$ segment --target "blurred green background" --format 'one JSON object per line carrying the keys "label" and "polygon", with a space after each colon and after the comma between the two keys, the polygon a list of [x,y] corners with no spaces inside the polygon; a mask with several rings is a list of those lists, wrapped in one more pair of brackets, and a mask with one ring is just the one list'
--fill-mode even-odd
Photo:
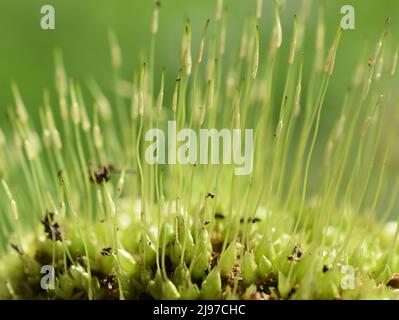
{"label": "blurred green background", "polygon": [[[43,88],[54,89],[54,73],[53,54],[55,47],[62,50],[67,71],[70,76],[79,81],[83,81],[93,76],[107,92],[112,86],[111,66],[108,42],[108,30],[114,30],[118,37],[123,53],[123,75],[127,80],[132,78],[133,70],[140,62],[140,54],[149,47],[150,24],[153,0],[0,0],[0,107],[2,111],[13,102],[9,83],[15,81],[18,85],[29,110],[35,110],[41,105]],[[336,0],[330,1],[314,0],[312,4],[312,12],[308,20],[308,30],[305,41],[305,51],[310,54],[314,49],[313,39],[319,4],[323,4],[325,8],[327,31],[327,44],[329,44],[341,18],[340,9],[345,4],[354,5],[356,12],[356,30],[346,32],[342,44],[343,51],[339,51],[335,76],[339,78],[329,90],[328,101],[335,101],[337,94],[341,97],[355,65],[365,48],[374,46],[383,28],[386,17],[390,16],[392,20],[391,30],[398,36],[399,0]],[[199,35],[207,18],[213,19],[217,0],[163,0],[161,9],[159,33],[156,56],[156,68],[166,67],[168,77],[174,77],[180,63],[179,50],[184,18],[190,18],[193,28],[193,42],[194,50],[198,43]],[[227,54],[239,45],[243,22],[248,15],[254,13],[256,0],[225,0],[225,5],[229,11]],[[263,45],[267,45],[273,21],[273,0],[264,0],[261,30]],[[40,8],[46,4],[53,5],[56,11],[56,30],[45,31],[40,28]],[[300,0],[284,0],[283,23],[283,31],[291,28],[293,15],[299,11]],[[4,112],[0,121],[0,125],[4,125]],[[289,45],[289,39],[285,38],[285,48]]]}

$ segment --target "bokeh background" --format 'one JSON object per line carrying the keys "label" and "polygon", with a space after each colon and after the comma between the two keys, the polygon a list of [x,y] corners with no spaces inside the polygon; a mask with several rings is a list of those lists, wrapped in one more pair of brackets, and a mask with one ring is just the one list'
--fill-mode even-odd
{"label": "bokeh background", "polygon": [[[131,80],[133,70],[140,62],[140,54],[149,47],[151,13],[153,4],[151,0],[0,0],[0,111],[13,102],[10,85],[13,80],[18,84],[28,108],[35,109],[41,104],[43,88],[53,89],[54,70],[53,55],[55,47],[62,50],[68,74],[79,82],[93,76],[106,91],[112,87],[111,67],[108,40],[108,31],[113,30],[117,34],[123,53],[123,76]],[[345,4],[354,5],[356,12],[356,30],[346,32],[342,47],[352,49],[339,52],[335,77],[340,77],[329,90],[327,103],[342,93],[349,81],[348,77],[365,48],[374,46],[383,28],[385,19],[389,16],[392,20],[391,27],[392,32],[399,30],[399,0],[313,0],[312,5],[312,12],[308,20],[308,33],[305,40],[305,52],[313,52],[313,35],[316,27],[318,7],[321,3],[325,8],[327,31],[327,40],[329,44],[341,18],[340,9]],[[174,77],[180,63],[179,50],[181,36],[185,17],[190,18],[193,28],[193,46],[197,47],[199,35],[207,18],[213,19],[217,0],[163,0],[160,18],[160,29],[156,54],[156,68],[166,67],[168,77]],[[227,54],[238,46],[244,19],[255,10],[255,0],[225,0],[229,15]],[[264,0],[261,30],[263,45],[267,45],[273,21],[273,10],[274,0]],[[46,4],[54,5],[56,12],[56,30],[45,31],[40,28],[40,8]],[[282,16],[284,31],[291,28],[293,15],[298,12],[301,0],[285,0]],[[0,125],[5,125],[4,115],[0,119]],[[289,38],[285,38],[285,47],[289,45]]]}

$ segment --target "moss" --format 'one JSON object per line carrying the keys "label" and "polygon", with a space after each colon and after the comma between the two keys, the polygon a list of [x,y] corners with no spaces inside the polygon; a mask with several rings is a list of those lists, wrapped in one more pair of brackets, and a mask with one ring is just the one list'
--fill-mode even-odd
{"label": "moss", "polygon": [[[0,146],[7,170],[2,172],[1,213],[5,221],[0,234],[5,243],[0,260],[0,298],[11,299],[371,299],[398,298],[395,276],[399,268],[397,249],[398,223],[388,220],[395,210],[397,177],[392,181],[387,173],[393,169],[389,160],[396,142],[395,131],[399,113],[394,103],[395,70],[379,65],[376,73],[377,60],[392,61],[391,39],[386,28],[371,53],[371,60],[359,59],[359,75],[348,81],[351,89],[337,96],[339,115],[332,130],[320,139],[326,99],[344,32],[339,27],[328,51],[323,39],[324,20],[319,21],[315,64],[307,51],[301,58],[303,31],[307,25],[306,16],[295,16],[292,38],[286,37],[280,18],[281,8],[276,6],[273,31],[267,47],[260,26],[260,14],[249,18],[243,34],[241,52],[231,52],[238,62],[232,63],[226,56],[226,17],[217,20],[213,29],[206,21],[196,61],[192,59],[190,21],[185,21],[182,51],[182,66],[169,93],[164,70],[159,87],[154,65],[154,53],[157,36],[157,21],[152,21],[151,50],[126,90],[122,90],[120,49],[115,35],[110,36],[114,71],[115,98],[107,97],[93,80],[89,85],[92,98],[84,97],[80,84],[68,79],[59,53],[56,59],[56,91],[44,94],[44,106],[40,110],[40,123],[33,122],[17,87],[13,85],[16,106],[8,112],[13,131],[7,132]],[[206,128],[254,129],[253,169],[248,176],[236,176],[234,166],[193,163],[169,165],[146,163],[146,129],[166,127],[170,119],[176,121],[177,129],[188,128],[195,130]],[[54,287],[42,289],[43,265],[54,267]],[[285,41],[291,43],[287,71],[278,62],[287,58],[281,48]],[[277,82],[287,72],[282,91]],[[154,20],[158,17],[159,6],[155,5]]]}

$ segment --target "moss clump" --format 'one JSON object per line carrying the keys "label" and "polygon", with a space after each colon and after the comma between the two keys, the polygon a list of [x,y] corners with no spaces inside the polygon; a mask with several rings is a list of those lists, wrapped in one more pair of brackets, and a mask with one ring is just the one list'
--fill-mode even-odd
{"label": "moss clump", "polygon": [[[13,85],[16,106],[7,112],[13,129],[1,135],[0,165],[3,191],[0,195],[0,213],[4,221],[0,229],[0,298],[11,299],[372,299],[397,298],[399,259],[397,252],[398,223],[388,221],[396,205],[397,176],[392,157],[399,114],[395,99],[397,50],[392,50],[388,25],[371,51],[370,59],[360,59],[349,90],[334,101],[340,112],[330,133],[319,139],[327,93],[332,82],[341,38],[346,34],[340,27],[326,50],[324,19],[319,18],[315,52],[301,55],[307,18],[305,9],[293,18],[293,34],[284,38],[280,17],[281,7],[276,5],[273,31],[267,45],[259,25],[261,14],[249,18],[243,32],[241,49],[231,61],[226,52],[226,18],[221,9],[214,25],[207,21],[199,43],[199,51],[193,60],[191,26],[185,21],[180,66],[170,92],[166,89],[170,77],[165,70],[158,78],[154,66],[159,5],[155,3],[153,16],[150,54],[129,83],[122,76],[122,59],[115,34],[110,36],[115,88],[113,97],[107,97],[94,81],[89,82],[90,99],[80,85],[67,76],[59,52],[56,56],[56,92],[45,92],[39,123],[33,122],[17,87]],[[177,129],[189,128],[195,131],[206,128],[254,129],[253,168],[248,176],[236,176],[234,165],[188,164],[150,164],[145,161],[147,129],[166,127],[168,120],[176,121]],[[55,276],[45,283],[42,266],[52,266]],[[280,74],[287,74],[281,95],[277,79]],[[287,42],[289,56],[281,49]],[[288,62],[287,68],[281,66],[280,61]]]}
{"label": "moss clump", "polygon": [[[86,239],[85,245],[74,223],[66,223],[61,232],[66,238],[54,241],[42,228],[36,233],[41,235],[24,243],[24,252],[13,251],[2,258],[0,296],[7,299],[89,299],[197,299],[365,299],[398,298],[392,270],[398,270],[399,260],[397,256],[389,254],[393,234],[381,233],[383,226],[379,225],[370,228],[364,220],[352,231],[356,234],[349,246],[344,243],[347,230],[338,228],[336,224],[329,225],[323,245],[317,245],[312,241],[297,243],[309,231],[300,228],[295,236],[286,233],[294,223],[290,212],[268,216],[275,226],[270,236],[263,233],[267,223],[262,216],[258,223],[247,226],[241,224],[237,237],[225,238],[228,226],[233,222],[224,220],[219,231],[211,231],[213,222],[199,228],[190,224],[185,234],[179,231],[173,232],[173,225],[184,225],[184,218],[172,212],[165,212],[163,230],[170,229],[171,234],[159,242],[159,255],[161,259],[161,267],[157,267],[156,230],[148,231],[147,238],[143,237],[144,231],[136,233],[131,230],[140,230],[140,212],[131,210],[118,219],[118,250],[107,246],[106,238],[108,229],[106,220],[81,227]],[[55,270],[55,289],[43,290],[40,285],[41,275],[40,270],[42,265],[53,265]],[[243,243],[243,227],[249,227],[250,241]],[[354,269],[353,280],[350,272],[342,269],[349,265]],[[188,241],[192,244],[183,251],[183,244]],[[227,249],[223,251],[223,239],[227,240]],[[126,224],[127,215],[131,220]],[[200,233],[195,237],[196,230]]]}

